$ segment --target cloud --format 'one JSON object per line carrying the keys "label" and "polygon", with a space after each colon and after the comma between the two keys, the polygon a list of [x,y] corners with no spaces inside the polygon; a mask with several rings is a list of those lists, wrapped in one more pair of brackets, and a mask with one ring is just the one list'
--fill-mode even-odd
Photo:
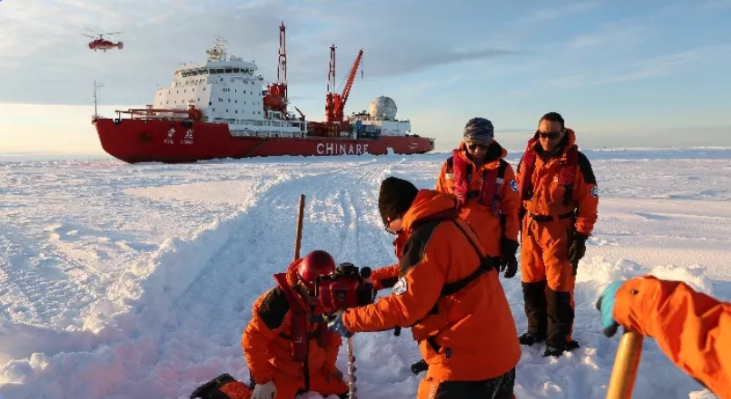
{"label": "cloud", "polygon": [[670,75],[676,72],[682,67],[730,50],[731,46],[723,45],[708,45],[680,52],[650,58],[630,63],[619,71],[604,72],[603,74],[591,74],[585,73],[565,76],[547,81],[549,85],[564,88],[576,88],[623,82],[636,81]]}
{"label": "cloud", "polygon": [[649,35],[649,30],[648,26],[624,22],[626,23],[610,23],[602,26],[594,32],[577,36],[569,40],[566,47],[570,50],[594,48],[605,46],[631,46],[639,44],[647,39]]}
{"label": "cloud", "polygon": [[549,22],[554,20],[561,19],[595,9],[603,5],[604,1],[587,1],[579,3],[562,6],[549,7],[536,10],[523,17],[516,20],[514,24],[533,24]]}
{"label": "cloud", "polygon": [[700,6],[704,9],[709,10],[716,10],[720,9],[731,8],[731,0],[710,0],[705,2]]}
{"label": "cloud", "polygon": [[[0,16],[0,76],[12,76],[0,92],[0,102],[54,104],[87,104],[91,102],[92,80],[106,82],[106,103],[148,103],[157,85],[170,85],[172,71],[182,62],[202,61],[214,35],[219,34],[229,40],[229,53],[248,59],[254,58],[266,80],[275,80],[279,25],[283,20],[287,26],[288,80],[300,84],[325,82],[329,57],[329,45],[335,41],[338,48],[338,78],[344,77],[359,48],[364,48],[364,63],[369,77],[377,78],[411,74],[439,66],[472,61],[481,61],[522,54],[515,50],[471,45],[460,49],[447,39],[434,39],[418,31],[426,26],[438,35],[442,27],[425,12],[412,14],[409,25],[403,23],[409,8],[387,13],[380,7],[364,2],[345,3],[322,1],[289,2],[282,0],[262,0],[244,3],[210,0],[203,3],[190,0],[118,0],[109,4],[91,0],[25,0],[17,2],[3,2],[3,12]],[[110,39],[124,41],[124,49],[94,52],[87,47],[89,40],[80,34],[90,30],[100,32],[124,31]]]}

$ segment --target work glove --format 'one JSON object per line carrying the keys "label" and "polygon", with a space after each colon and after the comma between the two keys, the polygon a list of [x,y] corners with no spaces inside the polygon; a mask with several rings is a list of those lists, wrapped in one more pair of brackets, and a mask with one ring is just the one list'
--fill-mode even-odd
{"label": "work glove", "polygon": [[583,258],[586,252],[586,243],[588,236],[582,234],[574,231],[572,242],[569,248],[568,253],[569,260],[573,266],[573,275],[576,275],[579,261]]}
{"label": "work glove", "polygon": [[510,278],[514,277],[517,272],[517,260],[516,255],[519,244],[516,241],[503,237],[501,241],[501,247],[502,257],[499,265],[500,271],[504,273],[505,278]]}
{"label": "work glove", "polygon": [[612,283],[607,286],[600,296],[596,304],[596,308],[601,312],[601,319],[603,332],[607,337],[611,337],[615,335],[619,326],[619,325],[614,319],[613,314],[613,310],[615,302],[616,293],[624,282],[625,281],[618,281]]}
{"label": "work glove", "polygon": [[251,399],[274,399],[276,396],[277,390],[272,380],[268,382],[263,384],[256,384],[252,394]]}
{"label": "work glove", "polygon": [[353,333],[348,330],[345,326],[343,322],[342,317],[343,311],[341,310],[336,312],[334,316],[328,317],[325,318],[327,322],[327,326],[328,330],[332,331],[346,338],[349,338],[353,336]]}

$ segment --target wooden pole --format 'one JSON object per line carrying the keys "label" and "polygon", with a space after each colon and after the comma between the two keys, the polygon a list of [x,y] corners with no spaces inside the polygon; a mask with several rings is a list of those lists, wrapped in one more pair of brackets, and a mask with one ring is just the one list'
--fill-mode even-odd
{"label": "wooden pole", "polygon": [[303,224],[303,218],[305,199],[305,195],[301,193],[300,198],[298,216],[298,221],[296,231],[296,237],[294,251],[294,259],[295,261],[300,258],[301,241]]}
{"label": "wooden pole", "polygon": [[620,341],[611,376],[606,399],[630,399],[632,394],[641,357],[643,341],[643,336],[637,332],[631,331],[626,331],[623,335]]}

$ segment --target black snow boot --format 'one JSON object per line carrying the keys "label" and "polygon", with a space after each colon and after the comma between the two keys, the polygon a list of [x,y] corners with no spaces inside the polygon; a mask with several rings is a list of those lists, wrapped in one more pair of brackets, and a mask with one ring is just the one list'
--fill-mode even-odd
{"label": "black snow boot", "polygon": [[531,346],[536,343],[539,343],[545,341],[546,337],[546,335],[542,334],[533,334],[529,332],[526,332],[519,337],[519,341],[521,345]]}
{"label": "black snow boot", "polygon": [[543,357],[547,357],[552,356],[557,357],[561,356],[565,352],[572,351],[572,350],[580,348],[579,342],[571,340],[566,342],[562,345],[554,345],[548,344],[545,349]]}

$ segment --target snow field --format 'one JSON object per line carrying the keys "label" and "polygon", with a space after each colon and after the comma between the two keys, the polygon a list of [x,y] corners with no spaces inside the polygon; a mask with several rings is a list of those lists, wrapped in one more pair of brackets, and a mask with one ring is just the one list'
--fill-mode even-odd
{"label": "snow field", "polygon": [[[299,194],[307,195],[301,254],[317,248],[331,252],[338,262],[349,261],[359,266],[377,267],[395,263],[391,236],[384,231],[376,206],[380,181],[391,174],[408,179],[420,187],[432,188],[445,155],[309,158],[285,157],[179,165],[128,165],[109,160],[0,162],[0,398],[187,398],[196,386],[224,372],[248,381],[248,372],[240,346],[241,333],[251,315],[252,301],[274,285],[271,275],[284,269],[292,261]],[[726,205],[731,197],[731,149],[698,149],[681,151],[656,150],[586,151],[600,183],[600,217],[577,276],[575,337],[583,347],[558,359],[542,359],[542,346],[525,348],[518,368],[516,394],[519,398],[604,398],[619,338],[604,338],[594,302],[609,282],[645,273],[683,281],[720,299],[731,300],[731,207]],[[397,338],[390,332],[357,334],[355,338],[360,398],[414,398],[419,379],[407,367],[420,357],[407,329]],[[708,393],[666,359],[652,339],[645,340],[635,397],[700,398]],[[520,281],[502,278],[519,332],[526,328]],[[342,370],[345,365],[344,346],[338,361]],[[511,154],[508,159],[515,167],[518,157]]]}

